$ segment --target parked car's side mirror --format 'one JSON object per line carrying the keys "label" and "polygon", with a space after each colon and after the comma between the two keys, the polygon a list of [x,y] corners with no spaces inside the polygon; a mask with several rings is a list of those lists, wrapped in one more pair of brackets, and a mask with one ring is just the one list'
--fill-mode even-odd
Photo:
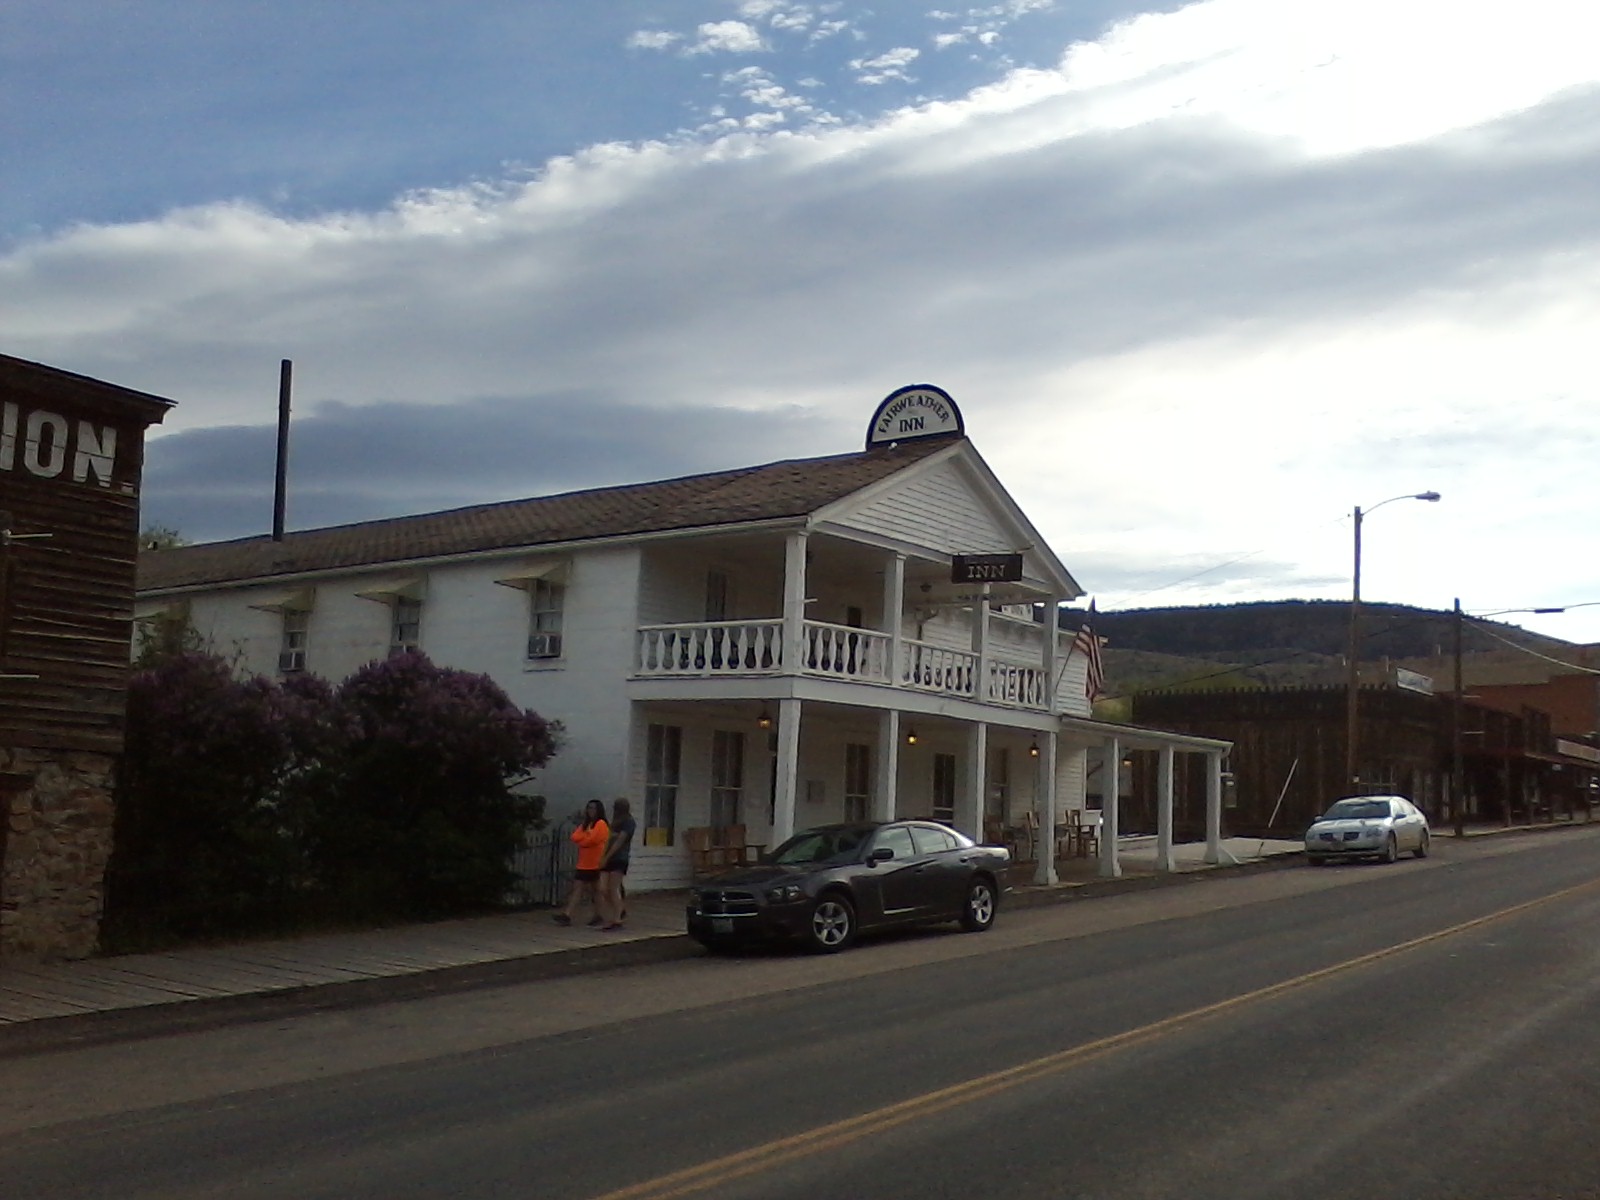
{"label": "parked car's side mirror", "polygon": [[868,857],[868,865],[875,865],[880,862],[888,861],[894,858],[894,852],[892,848],[884,846],[875,848],[871,851]]}

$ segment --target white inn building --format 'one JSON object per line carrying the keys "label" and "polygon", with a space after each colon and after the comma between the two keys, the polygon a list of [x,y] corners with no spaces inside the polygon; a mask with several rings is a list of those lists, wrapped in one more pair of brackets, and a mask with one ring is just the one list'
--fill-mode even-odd
{"label": "white inn building", "polygon": [[[491,675],[518,704],[564,724],[564,746],[535,784],[557,818],[592,798],[628,797],[641,827],[628,882],[637,890],[683,886],[691,876],[686,830],[744,825],[748,842],[773,846],[799,827],[848,819],[917,815],[940,818],[981,839],[1003,826],[1053,830],[1069,810],[1084,810],[1086,777],[1101,764],[1100,873],[1118,875],[1117,765],[1131,748],[1160,751],[1158,866],[1171,867],[1173,755],[1206,756],[1208,857],[1220,856],[1221,761],[1228,743],[1091,720],[1083,656],[1046,616],[1083,591],[964,435],[958,407],[936,387],[901,388],[877,408],[863,451],[343,526],[149,552],[139,562],[139,617],[184,619],[249,672],[313,672],[336,682],[372,659],[415,646],[439,664]],[[1054,882],[1052,855],[1037,854],[1039,882]]]}

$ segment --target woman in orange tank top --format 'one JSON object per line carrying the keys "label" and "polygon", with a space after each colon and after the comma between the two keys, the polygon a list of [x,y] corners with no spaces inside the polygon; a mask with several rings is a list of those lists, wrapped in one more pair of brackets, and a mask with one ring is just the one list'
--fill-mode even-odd
{"label": "woman in orange tank top", "polygon": [[597,909],[591,924],[601,923],[595,889],[602,855],[609,840],[609,828],[606,821],[604,804],[598,800],[591,800],[585,806],[581,823],[570,833],[571,840],[578,846],[578,858],[571,892],[563,910],[552,915],[554,921],[561,925],[570,925],[583,901],[587,899]]}

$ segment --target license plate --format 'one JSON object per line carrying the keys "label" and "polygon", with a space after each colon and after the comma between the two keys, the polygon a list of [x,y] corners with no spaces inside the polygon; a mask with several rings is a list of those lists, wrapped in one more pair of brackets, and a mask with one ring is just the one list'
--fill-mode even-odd
{"label": "license plate", "polygon": [[722,917],[720,918],[713,918],[711,922],[712,932],[720,934],[730,934],[734,932],[734,921],[730,918]]}

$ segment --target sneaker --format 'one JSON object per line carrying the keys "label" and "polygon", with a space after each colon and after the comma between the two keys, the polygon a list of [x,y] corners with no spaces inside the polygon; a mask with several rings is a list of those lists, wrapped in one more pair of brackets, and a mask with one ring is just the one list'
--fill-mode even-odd
{"label": "sneaker", "polygon": [[619,931],[624,929],[624,925],[618,921],[604,926],[602,930],[603,932]]}
{"label": "sneaker", "polygon": [[552,919],[557,925],[564,926],[570,926],[572,922],[570,916],[563,912],[552,914]]}
{"label": "sneaker", "polygon": [[603,924],[603,920],[599,915],[595,915],[586,923],[590,926],[599,926]]}

